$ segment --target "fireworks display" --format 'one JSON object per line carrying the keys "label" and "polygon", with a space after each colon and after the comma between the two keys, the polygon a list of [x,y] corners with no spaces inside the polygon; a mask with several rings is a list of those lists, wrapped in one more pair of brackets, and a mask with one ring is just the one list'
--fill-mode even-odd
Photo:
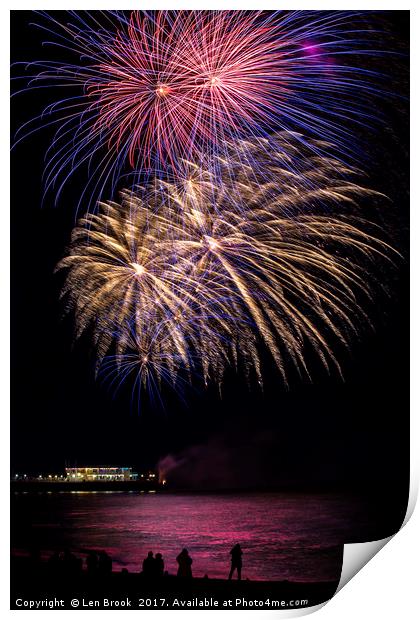
{"label": "fireworks display", "polygon": [[[374,194],[343,177],[350,171],[331,158],[308,157],[305,172],[294,174],[280,164],[290,144],[290,136],[277,135],[276,140],[279,150],[271,155],[272,171],[278,181],[277,185],[257,179],[251,184],[249,174],[227,161],[220,163],[222,181],[200,172],[191,163],[189,176],[171,183],[159,181],[135,192],[123,191],[121,203],[102,203],[97,214],[88,214],[75,228],[69,254],[57,267],[68,271],[63,292],[69,308],[75,311],[78,335],[92,325],[100,365],[117,369],[120,379],[133,372],[136,380],[152,389],[163,380],[170,383],[200,375],[205,384],[211,379],[221,384],[225,368],[230,365],[241,365],[249,375],[252,368],[258,381],[262,383],[260,352],[263,345],[269,350],[285,382],[287,363],[292,362],[301,374],[309,374],[304,351],[311,346],[327,368],[340,366],[330,341],[339,341],[346,346],[363,313],[358,300],[369,295],[365,263],[376,255],[387,259],[391,248],[363,230],[363,221],[346,213],[345,205],[354,203],[358,196]],[[254,157],[266,157],[264,144],[252,144]]]}
{"label": "fireworks display", "polygon": [[[299,131],[303,143],[308,144],[303,135],[332,143],[346,156],[354,149],[348,123],[369,124],[375,116],[372,98],[378,89],[375,71],[363,68],[362,57],[375,54],[371,32],[364,13],[328,11],[134,11],[129,14],[118,12],[71,12],[64,23],[50,15],[40,14],[38,26],[49,35],[48,45],[55,45],[59,60],[45,60],[23,64],[26,70],[17,77],[29,83],[24,87],[46,89],[58,97],[37,117],[22,127],[17,136],[18,141],[43,126],[57,127],[53,143],[48,152],[45,179],[46,191],[55,187],[57,197],[70,175],[80,168],[88,169],[88,180],[81,199],[81,206],[93,206],[97,196],[102,197],[106,187],[112,196],[121,178],[125,178],[125,186],[138,184],[146,174],[182,174],[185,160],[194,162],[207,171],[215,161],[214,155],[225,156],[226,144],[254,137],[268,137],[275,131]],[[290,166],[300,166],[298,157]]]}
{"label": "fireworks display", "polygon": [[69,12],[66,20],[40,12],[38,26],[50,36],[58,59],[26,63],[23,90],[38,88],[61,94],[40,115],[19,128],[17,142],[43,127],[56,128],[46,159],[45,192],[54,189],[57,200],[66,181],[79,169],[87,174],[77,208],[86,213],[74,229],[68,253],[56,267],[66,274],[63,290],[67,310],[74,312],[77,338],[86,331],[92,335],[97,356],[97,369],[117,385],[132,376],[136,386],[159,396],[162,382],[177,387],[180,382],[222,385],[227,367],[236,367],[263,384],[264,351],[268,351],[286,384],[289,364],[303,376],[309,376],[308,351],[315,352],[325,368],[340,371],[339,352],[350,343],[361,321],[369,322],[364,305],[370,295],[370,264],[375,260],[392,261],[393,250],[362,211],[368,201],[375,202],[379,195],[356,182],[353,125],[364,127],[379,115],[373,103],[383,76],[364,60],[380,54],[372,44],[375,34],[364,12],[312,11],[145,11]]}

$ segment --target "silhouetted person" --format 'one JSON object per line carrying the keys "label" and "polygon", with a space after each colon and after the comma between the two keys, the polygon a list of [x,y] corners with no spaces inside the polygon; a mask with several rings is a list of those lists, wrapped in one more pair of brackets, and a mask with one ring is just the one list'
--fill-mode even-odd
{"label": "silhouetted person", "polygon": [[153,556],[153,552],[149,551],[147,556],[143,561],[142,568],[142,572],[145,577],[149,578],[153,578],[155,573],[155,559]]}
{"label": "silhouetted person", "polygon": [[35,570],[38,570],[40,562],[41,562],[41,555],[40,551],[37,547],[33,547],[30,551],[30,557],[29,555],[30,562],[32,566]]}
{"label": "silhouetted person", "polygon": [[238,543],[233,546],[230,552],[231,556],[231,567],[229,575],[229,580],[232,579],[233,574],[236,568],[238,580],[241,580],[242,560],[243,551]]}
{"label": "silhouetted person", "polygon": [[105,551],[101,551],[99,552],[98,561],[98,571],[102,574],[108,574],[112,572],[112,560],[110,556]]}
{"label": "silhouetted person", "polygon": [[184,578],[192,578],[192,571],[191,567],[193,560],[188,554],[188,550],[184,548],[181,552],[176,559],[178,563],[178,567],[177,576]]}
{"label": "silhouetted person", "polygon": [[63,557],[62,559],[64,572],[68,575],[73,575],[78,572],[79,572],[81,568],[79,559],[72,553],[67,549],[63,552]]}
{"label": "silhouetted person", "polygon": [[159,578],[163,577],[164,573],[164,561],[161,553],[157,553],[155,557],[155,566],[154,568],[156,577]]}
{"label": "silhouetted person", "polygon": [[96,573],[98,568],[98,557],[95,551],[90,551],[86,559],[86,564],[88,573],[92,575]]}
{"label": "silhouetted person", "polygon": [[48,568],[53,575],[54,575],[58,574],[61,570],[62,566],[62,562],[60,554],[58,551],[55,551],[50,557],[48,560]]}
{"label": "silhouetted person", "polygon": [[113,572],[112,571],[112,559],[110,555],[106,553],[105,554],[105,561],[106,571],[109,573]]}

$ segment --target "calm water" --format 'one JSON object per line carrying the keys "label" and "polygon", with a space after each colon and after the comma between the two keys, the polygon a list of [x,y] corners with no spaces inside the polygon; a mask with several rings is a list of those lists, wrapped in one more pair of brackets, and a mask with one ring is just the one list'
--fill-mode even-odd
{"label": "calm water", "polygon": [[243,576],[252,579],[306,581],[337,580],[341,571],[341,548],[337,546],[352,538],[351,533],[360,515],[357,505],[338,497],[282,494],[240,494],[224,495],[89,493],[56,494],[15,494],[14,501],[12,545],[14,554],[23,554],[36,545],[45,557],[57,549],[69,548],[82,556],[89,549],[105,549],[113,557],[115,570],[125,567],[132,571],[138,571],[142,560],[150,549],[163,554],[166,568],[171,574],[176,572],[175,558],[183,547],[187,547],[193,559],[193,572],[194,576],[226,577],[229,569],[229,550],[236,541],[243,547]]}

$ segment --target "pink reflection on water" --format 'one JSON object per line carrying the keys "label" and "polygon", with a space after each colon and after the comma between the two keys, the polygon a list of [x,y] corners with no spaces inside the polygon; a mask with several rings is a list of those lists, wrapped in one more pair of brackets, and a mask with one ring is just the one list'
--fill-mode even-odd
{"label": "pink reflection on water", "polygon": [[115,570],[125,567],[137,573],[149,550],[163,554],[166,569],[173,574],[177,571],[176,556],[185,546],[193,559],[193,575],[226,578],[230,564],[230,550],[235,543],[240,543],[243,550],[243,578],[266,580],[319,581],[339,579],[341,567],[341,550],[338,546],[345,538],[343,515],[349,507],[337,498],[278,494],[207,495],[175,494],[138,495],[134,494],[45,495],[34,517],[39,522],[30,524],[33,533],[36,529],[40,548],[49,552],[67,547],[83,556],[89,549],[104,549],[112,556]]}

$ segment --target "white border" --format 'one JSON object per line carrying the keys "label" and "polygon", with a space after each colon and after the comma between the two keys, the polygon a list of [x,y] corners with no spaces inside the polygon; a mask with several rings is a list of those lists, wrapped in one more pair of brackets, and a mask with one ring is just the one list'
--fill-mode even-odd
{"label": "white border", "polygon": [[[356,615],[386,619],[418,617],[418,559],[416,552],[420,538],[420,517],[418,509],[414,517],[392,541],[383,552],[363,569],[363,576],[352,579],[352,586],[346,588],[330,601],[319,613],[319,617],[325,619],[353,620]],[[9,155],[8,145],[9,125],[8,121],[9,99],[9,10],[56,10],[69,8],[68,3],[61,1],[49,2],[17,1],[12,5],[0,9],[2,35],[0,41],[2,78],[1,83],[1,115],[2,131],[1,168],[3,181],[0,256],[0,288],[2,295],[0,306],[0,324],[3,328],[3,333],[0,362],[0,408],[2,424],[1,430],[3,466],[1,470],[2,498],[9,498],[8,474],[9,466],[9,295]],[[358,2],[300,2],[294,6],[289,2],[280,7],[278,2],[266,1],[261,8],[256,1],[205,2],[185,0],[143,3],[128,1],[124,2],[92,1],[88,5],[89,10],[122,8],[175,9],[263,9],[366,10],[411,10],[412,47],[411,51],[412,79],[411,102],[412,110],[418,110],[418,79],[419,55],[418,51],[419,21],[412,3],[403,2],[371,1],[365,4]],[[412,247],[411,256],[412,272],[411,327],[411,479],[410,500],[406,522],[412,513],[418,488],[419,470],[419,458],[417,452],[419,441],[419,429],[418,414],[420,407],[418,387],[418,364],[416,356],[420,342],[417,316],[419,316],[419,290],[413,278],[419,267],[420,240],[414,238],[414,233],[418,234],[420,204],[418,186],[412,182],[412,203],[415,207],[411,214]],[[0,565],[0,575],[3,594],[0,606],[10,614],[8,597],[9,511],[3,504],[2,517],[2,561]],[[411,139],[414,146],[411,163],[412,178],[418,180],[414,177],[419,131],[417,114],[412,115]],[[276,613],[267,611],[231,611],[230,616],[255,618]],[[197,612],[188,614],[190,618],[205,613],[207,618],[219,617],[219,612]],[[143,612],[141,617],[160,618],[164,612]],[[75,2],[70,7],[75,10],[87,8],[85,3]],[[21,277],[37,277],[30,272],[30,259],[28,259],[28,272]],[[184,612],[170,611],[177,618],[184,618]],[[45,612],[47,618],[53,618],[54,611]],[[282,617],[290,616],[288,612],[279,612]],[[102,612],[93,612],[98,617],[102,617]],[[112,612],[124,616],[127,612]],[[60,614],[74,614],[63,610]],[[22,196],[23,202],[29,197]]]}

